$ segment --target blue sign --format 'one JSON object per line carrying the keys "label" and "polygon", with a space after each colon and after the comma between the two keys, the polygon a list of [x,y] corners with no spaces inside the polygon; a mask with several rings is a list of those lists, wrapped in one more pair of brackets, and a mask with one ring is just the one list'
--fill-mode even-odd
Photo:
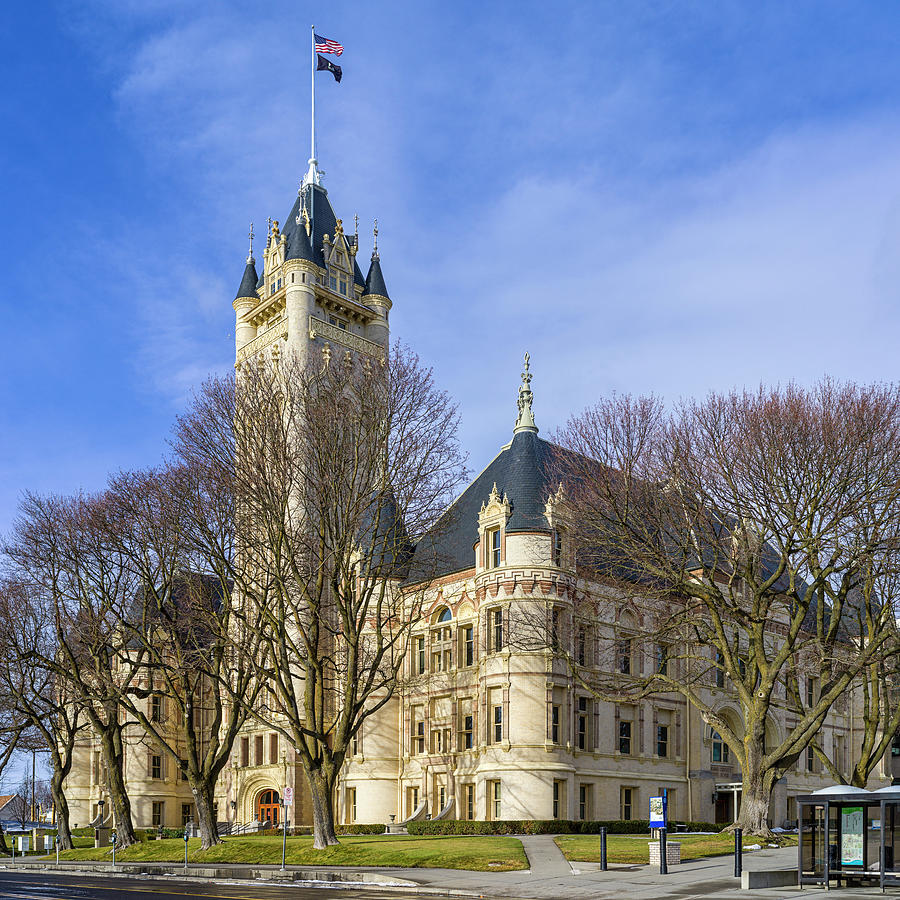
{"label": "blue sign", "polygon": [[650,803],[649,826],[651,829],[656,828],[667,828],[667,798],[664,793],[662,796],[651,797],[649,803]]}

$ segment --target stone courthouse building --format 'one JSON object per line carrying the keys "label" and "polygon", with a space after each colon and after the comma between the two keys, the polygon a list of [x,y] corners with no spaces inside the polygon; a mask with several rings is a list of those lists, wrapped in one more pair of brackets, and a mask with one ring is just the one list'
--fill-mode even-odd
{"label": "stone courthouse building", "polygon": [[[730,822],[740,801],[740,772],[724,743],[678,695],[661,695],[630,705],[600,702],[577,688],[565,662],[547,650],[525,651],[510,639],[510,608],[538,601],[565,614],[575,595],[603,590],[579,577],[558,501],[545,471],[551,445],[539,436],[528,359],[518,390],[510,377],[510,418],[497,424],[498,452],[453,504],[453,527],[439,537],[441,568],[430,590],[427,616],[413,632],[403,689],[377,716],[367,721],[343,772],[336,800],[340,822],[387,822],[428,816],[464,819],[647,819],[649,798],[667,790],[671,819]],[[313,160],[285,223],[272,222],[259,272],[251,250],[236,297],[236,362],[294,354],[303,360],[323,349],[382,357],[388,345],[391,304],[376,245],[363,278],[358,235],[348,233],[335,211]],[[298,825],[311,822],[304,776],[291,748],[276,734],[250,723],[239,737],[217,793],[219,820],[228,822],[279,821],[281,791],[289,784],[296,794],[292,817]],[[192,816],[190,791],[175,768],[134,733],[128,738],[127,781],[137,826],[180,826]],[[107,797],[99,749],[86,740],[66,785],[74,823],[83,824],[96,816],[98,801]],[[770,816],[775,826],[797,818],[793,798],[830,783],[811,754],[805,754],[776,787]],[[846,770],[860,736],[858,702],[850,695],[831,712],[819,744]],[[713,680],[704,689],[726,718],[739,719],[739,711],[726,682]],[[612,662],[624,677],[642,672],[653,662],[637,646]],[[571,650],[586,667],[608,664],[590,642]],[[789,711],[769,723],[773,741],[790,722]],[[889,760],[877,775],[889,777]]]}

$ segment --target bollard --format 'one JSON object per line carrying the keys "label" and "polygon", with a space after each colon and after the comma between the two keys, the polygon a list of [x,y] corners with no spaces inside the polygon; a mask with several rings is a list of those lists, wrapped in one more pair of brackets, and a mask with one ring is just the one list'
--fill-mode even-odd
{"label": "bollard", "polygon": [[668,874],[667,867],[666,829],[664,826],[659,832],[660,865],[660,874],[664,875]]}
{"label": "bollard", "polygon": [[600,827],[600,871],[607,871],[608,867],[607,858],[607,827]]}
{"label": "bollard", "polygon": [[735,828],[734,833],[734,877],[740,878],[742,873],[742,829],[738,828]]}

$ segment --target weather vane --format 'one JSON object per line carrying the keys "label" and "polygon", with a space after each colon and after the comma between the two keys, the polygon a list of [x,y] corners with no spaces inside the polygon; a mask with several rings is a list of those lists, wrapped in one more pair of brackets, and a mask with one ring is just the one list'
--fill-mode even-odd
{"label": "weather vane", "polygon": [[253,224],[254,223],[250,222],[249,233],[249,248],[248,263],[253,257],[253,243],[254,233]]}
{"label": "weather vane", "polygon": [[373,236],[373,254],[377,255],[378,250],[377,246],[378,230],[378,225],[377,218],[374,219]]}

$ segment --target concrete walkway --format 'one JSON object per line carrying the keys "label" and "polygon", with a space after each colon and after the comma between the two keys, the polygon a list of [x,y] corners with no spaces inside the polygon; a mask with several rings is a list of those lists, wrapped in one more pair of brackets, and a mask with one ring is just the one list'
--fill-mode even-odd
{"label": "concrete walkway", "polygon": [[[555,844],[551,835],[521,836],[531,869],[517,872],[480,872],[444,869],[335,867],[331,870],[347,876],[351,873],[371,873],[366,880],[396,883],[398,898],[407,890],[419,890],[437,895],[536,900],[665,900],[691,900],[695,898],[720,898],[724,900],[834,900],[841,898],[864,900],[883,896],[877,888],[833,889],[827,893],[821,889],[789,887],[742,891],[739,879],[733,878],[733,857],[727,856],[694,860],[671,867],[668,875],[661,877],[657,867],[618,865],[602,873],[597,863],[578,862],[570,864]],[[796,866],[797,848],[763,850],[744,854],[745,871],[790,869]],[[328,878],[326,868],[288,866],[289,870],[308,877]],[[226,876],[222,870],[231,870],[231,877],[246,878],[247,866],[217,865],[216,881]],[[259,876],[278,878],[276,866],[258,866]],[[900,899],[900,889],[889,887],[887,895]],[[68,871],[86,870],[86,865],[68,864]],[[201,876],[203,867],[190,865],[188,871]],[[38,867],[33,863],[22,868]],[[51,863],[46,869],[56,869]]]}

